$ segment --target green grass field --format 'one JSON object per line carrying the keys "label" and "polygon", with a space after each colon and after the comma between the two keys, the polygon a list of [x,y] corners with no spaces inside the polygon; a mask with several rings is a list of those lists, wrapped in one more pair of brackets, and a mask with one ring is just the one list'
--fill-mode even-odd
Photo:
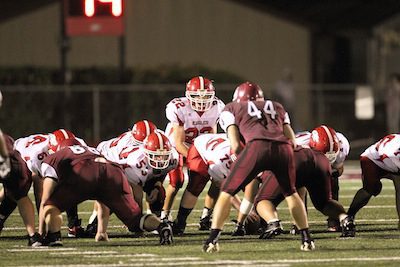
{"label": "green grass field", "polygon": [[[395,206],[394,189],[391,181],[384,180],[383,192],[377,197],[371,200],[367,207],[361,210],[357,217],[357,233],[355,238],[345,239],[339,238],[340,233],[327,233],[325,217],[317,212],[313,207],[309,208],[310,227],[316,242],[316,250],[312,252],[303,252],[299,250],[300,245],[299,236],[284,234],[272,240],[259,240],[257,235],[251,235],[243,237],[231,237],[229,233],[233,230],[233,223],[227,224],[220,241],[221,251],[216,254],[206,254],[201,252],[202,242],[209,233],[197,231],[197,224],[203,204],[203,197],[199,202],[197,207],[189,218],[189,224],[184,237],[175,237],[173,246],[158,246],[158,236],[150,233],[143,237],[135,238],[125,229],[116,217],[112,216],[109,230],[110,242],[104,243],[97,243],[92,239],[71,239],[66,237],[66,228],[63,228],[64,246],[60,248],[28,248],[24,227],[17,211],[10,216],[0,237],[0,266],[164,266],[206,266],[210,265],[219,266],[311,266],[400,266],[400,232],[397,228],[397,215]],[[351,201],[354,194],[361,184],[360,180],[341,180],[340,202],[347,208]],[[91,212],[92,202],[87,200],[78,207],[85,226]],[[280,217],[287,232],[290,227],[290,218],[284,202],[279,208]],[[231,219],[235,218],[236,212],[232,210]]]}

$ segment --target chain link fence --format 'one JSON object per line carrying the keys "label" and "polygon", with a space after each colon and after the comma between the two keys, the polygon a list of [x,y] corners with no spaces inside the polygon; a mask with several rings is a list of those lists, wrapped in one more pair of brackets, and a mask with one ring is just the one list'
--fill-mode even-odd
{"label": "chain link fence", "polygon": [[[58,128],[64,128],[69,129],[92,145],[96,144],[100,141],[116,136],[130,128],[137,120],[146,119],[153,121],[159,128],[164,129],[167,123],[165,115],[165,106],[172,98],[184,96],[184,86],[180,84],[159,84],[147,85],[95,85],[73,86],[8,86],[2,87],[3,99],[3,106],[0,113],[1,129],[15,138],[36,133],[44,133],[51,132]],[[331,126],[348,137],[351,144],[351,158],[356,158],[369,145],[386,134],[386,118],[384,104],[379,96],[379,91],[375,91],[375,116],[369,120],[358,120],[355,116],[355,95],[356,85],[349,84],[345,85],[306,85],[296,84],[296,103],[293,126],[296,131],[309,130],[320,124],[325,124]],[[217,87],[217,96],[226,103],[230,102],[236,84],[224,84]],[[260,84],[269,98],[269,91],[265,88],[272,88],[267,84]]]}

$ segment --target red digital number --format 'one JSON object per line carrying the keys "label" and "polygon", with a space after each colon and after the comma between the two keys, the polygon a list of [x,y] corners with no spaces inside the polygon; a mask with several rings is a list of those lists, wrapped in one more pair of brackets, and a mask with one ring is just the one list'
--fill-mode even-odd
{"label": "red digital number", "polygon": [[111,5],[111,12],[113,16],[118,17],[122,15],[122,0],[85,0],[84,7],[85,8],[84,11],[86,16],[88,17],[92,17],[95,15],[96,11],[95,2],[106,3],[110,3]]}

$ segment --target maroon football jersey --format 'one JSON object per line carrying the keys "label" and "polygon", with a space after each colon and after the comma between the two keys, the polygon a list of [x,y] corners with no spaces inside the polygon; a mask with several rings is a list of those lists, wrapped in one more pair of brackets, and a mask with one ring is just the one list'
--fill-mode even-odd
{"label": "maroon football jersey", "polygon": [[11,195],[14,199],[18,200],[25,196],[27,196],[32,183],[32,175],[25,162],[21,157],[19,152],[13,149],[13,145],[14,141],[12,137],[4,133],[4,137],[7,149],[9,153],[10,161],[10,166],[11,170],[7,177],[3,182],[3,185],[5,189],[6,195]]}
{"label": "maroon football jersey", "polygon": [[[220,122],[221,127],[226,131],[227,127],[233,124],[237,125],[246,142],[258,139],[263,139],[280,142],[289,143],[289,139],[283,135],[283,125],[285,121],[286,111],[280,103],[269,100],[265,100],[263,101],[251,101],[238,103],[232,102],[226,105],[223,112],[221,113]],[[288,117],[286,122],[289,123]]]}
{"label": "maroon football jersey", "polygon": [[296,148],[294,152],[296,168],[296,188],[299,188],[303,186],[314,185],[322,185],[324,186],[330,182],[331,172],[331,166],[328,159],[323,153],[307,148]]}
{"label": "maroon football jersey", "polygon": [[[83,160],[92,159],[96,158],[101,157],[99,152],[93,148],[89,147],[85,147],[78,145],[69,146],[62,149],[53,154],[46,157],[42,164],[41,173],[43,177],[47,176],[51,177],[55,179],[62,179],[63,175],[61,174],[66,174],[71,172],[71,166],[73,166],[77,163]],[[49,171],[45,169],[46,164],[51,166],[55,171],[56,173],[47,172]]]}

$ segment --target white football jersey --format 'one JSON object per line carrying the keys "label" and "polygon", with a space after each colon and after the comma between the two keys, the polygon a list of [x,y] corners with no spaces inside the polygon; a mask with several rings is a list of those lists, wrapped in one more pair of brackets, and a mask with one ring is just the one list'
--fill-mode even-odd
{"label": "white football jersey", "polygon": [[226,135],[227,134],[204,134],[194,139],[194,145],[202,158],[206,162],[208,166],[208,172],[213,179],[220,181],[227,177],[232,163],[230,156],[230,143]]}
{"label": "white football jersey", "polygon": [[[40,173],[41,165],[45,157],[49,155],[49,134],[35,134],[27,137],[23,137],[16,140],[14,144],[14,149],[19,152],[26,163],[28,167],[31,172],[39,175]],[[87,146],[85,142],[81,138],[76,138],[82,145]]]}
{"label": "white football jersey", "polygon": [[49,155],[48,151],[49,149],[49,134],[35,134],[27,137],[23,137],[16,140],[14,144],[14,149],[19,152],[26,163],[28,167],[31,172],[36,174],[40,174],[40,168],[41,164],[45,157]]}
{"label": "white football jersey", "polygon": [[175,147],[175,144],[173,136],[173,124],[177,124],[183,126],[185,131],[185,142],[188,146],[193,143],[193,139],[202,134],[207,133],[212,133],[214,127],[217,125],[220,113],[221,113],[225,105],[222,101],[217,98],[213,101],[212,107],[208,110],[204,112],[198,112],[192,109],[190,105],[190,101],[185,97],[180,97],[172,100],[167,104],[166,109],[166,116],[169,122],[165,131],[173,146]]}
{"label": "white football jersey", "polygon": [[121,165],[123,168],[129,182],[137,185],[144,186],[145,182],[153,178],[164,178],[167,174],[169,172],[177,167],[178,163],[179,155],[177,151],[172,147],[172,155],[168,167],[164,169],[159,170],[153,168],[149,165],[148,160],[145,155],[143,146],[139,146],[134,152],[130,153],[125,162]]}
{"label": "white football jersey", "polygon": [[138,149],[138,145],[134,143],[130,131],[124,133],[119,136],[106,141],[104,141],[98,144],[97,149],[105,158],[111,161],[122,164],[125,163],[127,158],[130,153]]}
{"label": "white football jersey", "polygon": [[371,160],[378,166],[383,169],[389,172],[396,173],[400,173],[400,134],[391,134],[386,136],[377,142],[366,149],[361,155],[367,157]]}
{"label": "white football jersey", "polygon": [[[340,165],[344,162],[348,155],[350,150],[350,146],[349,142],[345,136],[342,133],[336,132],[340,145],[339,153],[338,154],[334,163],[332,163],[332,167],[334,168]],[[309,148],[309,142],[311,137],[311,133],[307,131],[302,132],[296,133],[296,141],[297,145],[301,145],[300,146]]]}

